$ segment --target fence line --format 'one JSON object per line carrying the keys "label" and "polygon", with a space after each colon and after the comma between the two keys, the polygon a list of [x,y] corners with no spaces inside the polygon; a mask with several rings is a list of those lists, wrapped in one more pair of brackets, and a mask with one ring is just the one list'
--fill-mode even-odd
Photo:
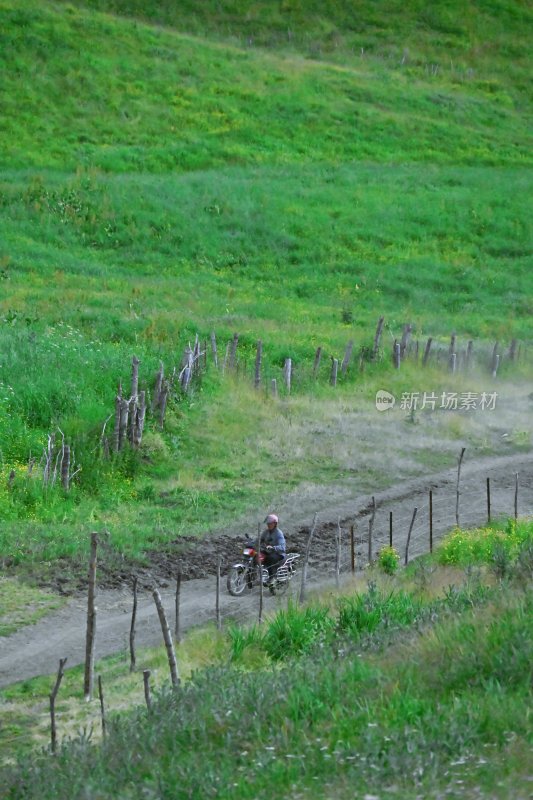
{"label": "fence line", "polygon": [[[394,501],[383,506],[374,504],[364,515],[354,515],[353,519],[357,519],[357,532],[354,536],[355,571],[352,567],[350,527],[352,520],[345,520],[318,535],[309,538],[309,561],[307,565],[307,579],[310,588],[338,584],[339,575],[362,574],[369,564],[367,544],[370,530],[367,522],[375,517],[373,527],[373,562],[377,558],[380,548],[389,544],[389,513],[393,514],[393,545],[407,564],[409,546],[411,559],[430,551],[430,514],[429,489],[412,495],[412,511],[398,517],[394,515]],[[213,604],[211,612],[197,622],[213,622],[219,630],[230,623],[236,625],[256,619],[256,624],[261,622],[263,610],[260,593],[252,595],[257,601],[255,607],[222,606],[220,593],[221,585],[220,556],[213,584]],[[438,541],[446,532],[456,528],[456,505],[457,491],[441,491],[432,488],[433,542]],[[459,511],[461,527],[486,525],[488,521],[487,493],[484,478],[482,487],[462,492],[459,487]],[[520,488],[527,488],[514,471],[508,485],[498,486],[493,480],[491,484],[491,515],[514,517],[520,502]],[[173,686],[179,685],[178,671],[180,646],[176,640],[176,659],[170,630],[173,626],[168,624],[161,607],[157,603],[165,645],[168,653]],[[272,597],[265,592],[267,613],[284,607],[299,596],[301,565],[284,594]],[[56,740],[55,719],[52,720],[52,751]],[[144,690],[147,691],[147,670],[143,670]],[[160,594],[154,584],[153,595],[157,602]],[[340,529],[340,554],[335,541]],[[123,597],[132,597],[131,591],[123,589]],[[125,616],[125,637],[130,620]],[[183,623],[183,611],[179,610],[181,626]],[[461,506],[468,502],[468,507],[463,511]],[[405,502],[405,496],[395,502]],[[505,502],[501,499],[505,492]],[[135,662],[131,667],[135,672]],[[444,505],[439,511],[439,504]]]}

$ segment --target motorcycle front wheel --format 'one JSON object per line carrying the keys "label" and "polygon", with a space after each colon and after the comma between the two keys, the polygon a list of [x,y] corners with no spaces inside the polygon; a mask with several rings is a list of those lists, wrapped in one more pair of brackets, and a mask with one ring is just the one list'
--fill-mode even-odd
{"label": "motorcycle front wheel", "polygon": [[230,568],[227,578],[227,589],[231,596],[241,596],[248,587],[248,571],[244,565],[235,565]]}

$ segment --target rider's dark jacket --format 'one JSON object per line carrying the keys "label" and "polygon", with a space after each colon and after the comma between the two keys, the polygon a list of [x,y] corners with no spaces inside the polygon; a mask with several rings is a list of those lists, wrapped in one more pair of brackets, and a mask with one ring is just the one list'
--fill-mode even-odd
{"label": "rider's dark jacket", "polygon": [[273,550],[280,555],[284,557],[286,554],[286,544],[283,532],[277,527],[272,530],[267,529],[263,534],[261,540],[261,544],[262,548],[266,548],[268,545],[272,546]]}

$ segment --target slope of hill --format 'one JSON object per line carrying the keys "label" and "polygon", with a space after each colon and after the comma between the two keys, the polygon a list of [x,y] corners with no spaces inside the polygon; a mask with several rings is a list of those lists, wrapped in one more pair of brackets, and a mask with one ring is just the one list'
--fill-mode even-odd
{"label": "slope of hill", "polygon": [[[0,401],[4,486],[0,507],[8,519],[77,520],[77,499],[56,494],[44,501],[33,483],[11,494],[10,473],[24,474],[29,453],[40,453],[49,432],[59,427],[74,441],[83,465],[78,486],[106,521],[124,501],[135,505],[169,491],[185,528],[203,505],[222,505],[226,514],[262,491],[260,476],[268,467],[274,443],[250,456],[248,444],[259,429],[278,442],[280,427],[269,404],[253,403],[211,374],[190,404],[178,395],[170,399],[171,430],[153,432],[148,454],[104,468],[93,457],[101,428],[113,404],[116,383],[128,370],[133,349],[141,357],[146,377],[162,360],[174,366],[187,339],[215,331],[223,345],[236,330],[249,367],[257,338],[263,339],[267,375],[277,375],[286,355],[301,365],[322,344],[326,355],[341,355],[348,339],[368,345],[378,316],[385,313],[391,341],[411,321],[415,336],[459,334],[489,340],[531,339],[533,282],[530,259],[531,220],[526,199],[531,190],[526,71],[529,12],[523,3],[471,3],[462,15],[456,2],[428,10],[417,4],[364,4],[353,21],[349,4],[180,4],[179,19],[172,4],[114,3],[102,14],[93,4],[0,0],[1,119],[0,124],[0,282]],[[385,362],[369,366],[368,390],[354,368],[344,380],[365,394],[388,369]],[[200,452],[212,456],[213,476],[175,467],[194,462]],[[15,559],[32,547],[18,530],[10,534],[8,551]],[[260,47],[240,46],[253,24]],[[271,489],[287,485],[282,466]],[[145,508],[146,527],[153,527],[154,507]],[[289,17],[290,42],[278,41]],[[312,40],[322,43],[311,59],[307,47]],[[31,542],[44,540],[40,529]]]}

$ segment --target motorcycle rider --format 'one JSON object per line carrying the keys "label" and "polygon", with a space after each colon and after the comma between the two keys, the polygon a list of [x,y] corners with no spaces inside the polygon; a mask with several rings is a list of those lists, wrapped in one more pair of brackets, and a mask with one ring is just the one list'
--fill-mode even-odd
{"label": "motorcycle rider", "polygon": [[268,529],[263,533],[261,541],[261,551],[265,553],[264,566],[268,569],[269,577],[269,584],[274,583],[277,570],[286,557],[286,544],[284,535],[278,526],[278,515],[271,513],[264,519]]}

